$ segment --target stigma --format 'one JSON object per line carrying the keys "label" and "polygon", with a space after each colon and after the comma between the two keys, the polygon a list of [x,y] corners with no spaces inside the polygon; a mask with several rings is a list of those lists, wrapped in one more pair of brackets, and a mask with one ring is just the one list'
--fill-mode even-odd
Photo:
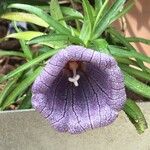
{"label": "stigma", "polygon": [[75,83],[73,84],[77,87],[79,85],[78,80],[80,79],[80,75],[78,74],[77,73],[77,68],[79,67],[77,62],[73,61],[71,62],[69,62],[69,68],[73,73],[73,77],[69,77],[68,80],[69,81],[73,83]]}

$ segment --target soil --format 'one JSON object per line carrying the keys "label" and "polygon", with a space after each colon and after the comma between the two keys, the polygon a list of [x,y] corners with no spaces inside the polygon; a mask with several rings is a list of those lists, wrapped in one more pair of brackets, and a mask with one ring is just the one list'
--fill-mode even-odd
{"label": "soil", "polygon": [[[21,61],[22,60],[16,57],[0,57],[0,75],[2,75],[6,74],[15,68]],[[15,51],[19,51],[20,47],[20,45],[18,41],[14,39],[9,39],[11,40],[8,40],[0,42],[0,50],[13,51],[11,50]],[[2,38],[6,36],[7,34],[9,22],[5,20],[0,20],[0,38]]]}

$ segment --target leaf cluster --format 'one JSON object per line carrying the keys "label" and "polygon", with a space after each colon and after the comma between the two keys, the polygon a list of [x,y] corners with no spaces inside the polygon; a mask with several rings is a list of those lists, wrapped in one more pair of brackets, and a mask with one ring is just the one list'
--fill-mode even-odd
{"label": "leaf cluster", "polygon": [[[0,56],[16,56],[24,59],[25,63],[9,73],[0,78],[0,83],[7,81],[7,85],[1,93],[0,96],[0,106],[1,110],[5,110],[10,105],[17,101],[21,101],[20,109],[31,108],[31,97],[30,86],[38,75],[44,64],[47,59],[57,53],[60,49],[72,44],[86,46],[84,47],[92,48],[98,51],[106,53],[113,56],[117,61],[124,75],[125,81],[125,85],[127,89],[144,97],[150,100],[150,86],[147,84],[150,80],[150,69],[145,66],[145,62],[150,64],[150,58],[147,56],[138,52],[131,44],[131,42],[141,42],[146,44],[150,44],[150,41],[142,38],[130,37],[126,37],[111,26],[113,22],[122,17],[131,9],[134,4],[134,0],[129,0],[126,4],[126,0],[116,0],[112,3],[108,0],[95,0],[95,5],[91,5],[88,0],[81,0],[77,1],[82,5],[82,11],[77,10],[75,6],[77,2],[73,1],[69,7],[61,5],[58,0],[52,0],[48,3],[33,5],[35,0],[33,0],[31,5],[27,4],[16,3],[8,5],[7,9],[10,9],[1,15],[1,18],[13,21],[22,21],[32,25],[32,30],[22,32],[15,27],[17,32],[6,36],[3,40],[14,38],[19,40],[23,51],[18,52],[14,51],[0,51]],[[129,95],[127,101],[124,107],[125,112],[140,134],[148,127],[146,121],[140,109],[133,99],[131,99]],[[36,54],[31,50],[31,45],[37,45],[37,44],[43,46]],[[40,31],[40,27],[45,30]]]}

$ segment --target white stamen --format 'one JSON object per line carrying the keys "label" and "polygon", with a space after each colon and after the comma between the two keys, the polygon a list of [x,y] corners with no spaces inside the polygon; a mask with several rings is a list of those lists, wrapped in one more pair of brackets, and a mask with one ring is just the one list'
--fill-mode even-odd
{"label": "white stamen", "polygon": [[68,79],[69,81],[74,83],[75,87],[76,86],[80,85],[78,83],[78,81],[80,77],[81,76],[77,74],[76,76],[70,77]]}
{"label": "white stamen", "polygon": [[74,84],[76,86],[78,86],[79,85],[77,81],[75,81]]}
{"label": "white stamen", "polygon": [[73,77],[69,77],[68,79],[69,81],[74,83],[75,87],[76,86],[80,85],[78,83],[79,78],[80,80],[80,75],[76,74],[76,68],[73,68]]}

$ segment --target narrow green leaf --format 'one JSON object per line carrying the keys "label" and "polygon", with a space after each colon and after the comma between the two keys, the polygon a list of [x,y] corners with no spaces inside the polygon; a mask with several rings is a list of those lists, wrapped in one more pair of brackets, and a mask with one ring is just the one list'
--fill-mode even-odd
{"label": "narrow green leaf", "polygon": [[82,13],[81,13],[78,11],[72,8],[68,7],[61,7],[62,12],[65,16],[69,16],[74,18],[78,18],[83,20],[83,17]]}
{"label": "narrow green leaf", "polygon": [[21,104],[20,104],[18,109],[31,109],[32,108],[31,99],[31,90],[29,90],[26,95],[24,99],[22,100]]}
{"label": "narrow green leaf", "polygon": [[147,56],[141,53],[139,53],[135,51],[127,51],[123,49],[116,47],[118,46],[109,45],[108,48],[111,54],[115,56],[126,58],[135,58],[140,60],[146,62],[150,63],[150,57]]}
{"label": "narrow green leaf", "polygon": [[63,16],[62,12],[60,8],[60,6],[58,2],[58,0],[51,0],[50,5],[50,12],[51,16],[57,20],[64,26],[67,27],[67,25],[65,21],[63,20],[59,21],[61,18],[62,20]]}
{"label": "narrow green leaf", "polygon": [[123,71],[125,79],[125,83],[126,87],[132,91],[134,91],[134,92],[143,96],[147,98],[150,98],[150,87],[147,85],[146,85],[143,83],[139,81],[130,75],[128,74],[124,71]]}
{"label": "narrow green leaf", "polygon": [[21,57],[25,57],[25,55],[21,52],[14,51],[10,51],[0,50],[0,57],[7,56],[12,56]]}
{"label": "narrow green leaf", "polygon": [[125,113],[126,113],[130,120],[136,128],[139,134],[143,133],[145,130],[146,129],[148,128],[146,120],[140,108],[139,107],[133,100],[129,99],[128,99],[125,104],[124,107],[124,109],[123,109]]}
{"label": "narrow green leaf", "polygon": [[41,18],[46,22],[50,25],[49,26],[53,27],[56,31],[58,31],[63,34],[71,34],[69,30],[69,29],[66,28],[62,25],[56,20],[52,18],[52,17],[42,10],[36,7],[24,4],[12,4],[7,8],[12,8],[21,9],[27,11],[36,15]]}
{"label": "narrow green leaf", "polygon": [[91,36],[91,27],[88,21],[85,19],[80,33],[79,38],[83,41],[85,45],[88,45],[88,42]]}
{"label": "narrow green leaf", "polygon": [[[19,40],[21,47],[21,48],[24,53],[24,55],[25,55],[27,60],[32,60],[32,53],[28,45],[27,46],[24,40]],[[17,25],[15,21],[14,20],[14,27],[18,34],[19,33],[22,31],[17,27]]]}
{"label": "narrow green leaf", "polygon": [[[72,21],[77,21],[83,23],[83,22],[82,18],[81,18],[77,16],[69,15],[71,16],[66,16],[58,21],[65,20],[66,22],[69,21],[67,22]],[[78,32],[81,30],[76,27],[76,30],[78,30]],[[73,28],[71,26],[68,28]]]}
{"label": "narrow green leaf", "polygon": [[102,16],[104,11],[108,6],[109,0],[105,0],[104,4],[102,5],[98,13],[97,14],[94,24],[94,29],[95,27],[100,20],[101,20],[101,16]]}
{"label": "narrow green leaf", "polygon": [[16,78],[13,80],[8,81],[8,83],[7,84],[1,92],[0,95],[0,108],[3,102],[13,89],[14,89],[15,85],[16,82],[18,78]]}
{"label": "narrow green leaf", "polygon": [[7,5],[8,5],[5,0],[1,0],[0,5],[0,9],[1,7],[0,12],[0,16],[4,13],[5,13],[7,9]]}
{"label": "narrow green leaf", "polygon": [[8,12],[4,14],[0,17],[3,19],[11,20],[14,21],[18,21],[31,23],[35,24],[39,26],[46,27],[47,28],[49,26],[47,22],[46,22],[40,18],[33,14],[26,13],[22,12]]}
{"label": "narrow green leaf", "polygon": [[117,61],[118,62],[124,64],[126,64],[136,66],[138,67],[138,65],[136,61],[126,58],[119,57],[115,57],[115,58]]}
{"label": "narrow green leaf", "polygon": [[95,28],[93,30],[93,39],[95,39],[101,35],[102,33],[112,22],[113,17],[118,14],[120,10],[121,10],[126,0],[116,0],[107,12],[97,24]]}
{"label": "narrow green leaf", "polygon": [[47,4],[46,1],[42,1],[32,0],[29,1],[25,0],[0,0],[3,1],[7,4],[18,3],[22,3],[27,4],[36,5],[43,6]]}
{"label": "narrow green leaf", "polygon": [[114,36],[114,38],[118,39],[120,43],[121,43],[125,46],[126,46],[129,51],[136,51],[136,49],[128,42],[124,36],[125,35],[123,35],[119,32],[114,29],[115,28],[110,28],[106,30],[108,31],[106,32],[108,32]]}
{"label": "narrow green leaf", "polygon": [[31,51],[29,47],[25,42],[24,40],[19,40],[21,45],[21,49],[23,50],[24,54],[26,57],[28,61],[32,60],[32,55]]}
{"label": "narrow green leaf", "polygon": [[52,51],[48,51],[48,52],[43,54],[32,60],[20,66],[16,69],[12,71],[6,75],[0,78],[0,83],[10,78],[15,77],[15,75],[16,75],[21,72],[35,65],[51,56],[55,54],[55,52],[56,54],[58,50],[54,50]]}
{"label": "narrow green leaf", "polygon": [[49,48],[56,49],[62,49],[68,46],[68,43],[67,42],[62,40],[63,41],[53,41],[43,42],[37,43],[43,46],[48,46]]}
{"label": "narrow green leaf", "polygon": [[119,65],[123,71],[127,72],[128,74],[133,75],[137,77],[145,80],[150,81],[150,74],[144,72],[129,66],[125,65]]}
{"label": "narrow green leaf", "polygon": [[30,75],[21,82],[19,83],[18,84],[15,89],[11,92],[7,98],[2,104],[1,109],[3,110],[11,104],[15,102],[16,101],[18,96],[21,94],[23,94],[23,93],[32,83],[39,74],[41,71],[41,67],[40,67],[37,69]]}
{"label": "narrow green leaf", "polygon": [[121,12],[118,12],[120,13],[115,16],[113,16],[115,17],[111,20],[114,21],[124,16],[126,15],[124,14],[126,14],[132,9],[134,5],[137,0],[128,0],[127,3]]}
{"label": "narrow green leaf", "polygon": [[94,22],[93,18],[94,19],[92,10],[92,6],[90,4],[88,0],[83,0],[83,4],[84,16],[84,20],[80,34],[79,38],[83,41],[84,41],[84,44],[87,45],[90,38],[91,38],[92,26]]}
{"label": "narrow green leaf", "polygon": [[150,45],[150,40],[148,39],[146,39],[138,37],[126,37],[126,40],[129,42],[140,42],[145,44]]}
{"label": "narrow green leaf", "polygon": [[57,34],[53,34],[49,35],[45,35],[37,37],[26,43],[30,44],[34,44],[38,43],[39,44],[44,42],[59,41],[64,41],[65,42],[64,45],[66,42],[70,42],[76,44],[82,44],[83,43],[82,40],[81,40],[77,37],[65,35]]}
{"label": "narrow green leaf", "polygon": [[[98,12],[101,8],[104,0],[95,0],[95,11]],[[96,12],[96,14],[97,14],[97,13]]]}
{"label": "narrow green leaf", "polygon": [[[114,35],[114,38],[117,38],[121,44],[122,43],[125,47],[126,46],[129,51],[135,51],[136,53],[136,49],[126,40],[126,38],[114,29],[113,28],[110,28],[106,30],[113,35]],[[144,66],[143,62],[137,59],[136,59],[139,66],[145,71],[146,71],[145,66]]]}
{"label": "narrow green leaf", "polygon": [[93,14],[92,10],[92,6],[90,4],[88,0],[83,0],[83,5],[84,15],[90,24],[92,26],[94,22]]}
{"label": "narrow green leaf", "polygon": [[92,43],[94,46],[93,48],[98,51],[108,54],[110,53],[108,49],[107,48],[108,44],[106,40],[104,39],[95,39],[97,40],[93,40]]}
{"label": "narrow green leaf", "polygon": [[26,32],[22,32],[10,34],[5,37],[5,39],[8,38],[13,38],[21,40],[27,40],[27,41],[32,39],[36,37],[44,35],[44,33],[35,31],[24,31]]}

